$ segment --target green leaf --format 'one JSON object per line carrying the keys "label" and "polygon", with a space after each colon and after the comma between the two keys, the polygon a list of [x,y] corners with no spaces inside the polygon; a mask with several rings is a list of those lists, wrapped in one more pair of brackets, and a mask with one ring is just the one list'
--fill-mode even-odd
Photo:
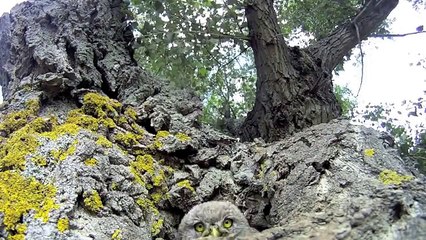
{"label": "green leaf", "polygon": [[202,67],[204,68],[200,68],[198,72],[199,72],[199,75],[204,77],[205,76],[206,76],[208,72],[206,68]]}

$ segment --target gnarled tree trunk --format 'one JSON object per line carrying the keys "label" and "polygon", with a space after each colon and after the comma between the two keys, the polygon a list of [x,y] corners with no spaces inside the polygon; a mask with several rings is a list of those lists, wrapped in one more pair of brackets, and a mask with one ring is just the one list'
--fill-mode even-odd
{"label": "gnarled tree trunk", "polygon": [[332,71],[349,51],[378,27],[398,4],[398,0],[369,1],[352,20],[340,26],[327,37],[321,40],[305,49],[291,48],[287,46],[281,34],[273,4],[274,0],[254,0],[245,8],[250,34],[250,43],[254,53],[257,72],[256,97],[254,108],[250,111],[241,128],[241,136],[243,140],[251,140],[257,137],[261,137],[267,141],[273,141],[313,125],[330,121],[340,115],[340,107],[333,93],[332,76]]}

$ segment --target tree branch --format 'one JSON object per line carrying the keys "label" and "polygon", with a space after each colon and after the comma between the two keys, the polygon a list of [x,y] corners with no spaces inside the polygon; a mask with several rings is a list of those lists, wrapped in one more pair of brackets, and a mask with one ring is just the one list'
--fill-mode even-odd
{"label": "tree branch", "polygon": [[[332,71],[342,60],[347,53],[359,43],[359,38],[362,40],[367,38],[387,17],[390,13],[398,4],[399,0],[370,0],[359,12],[359,13],[346,23],[337,28],[328,36],[311,45],[308,49],[315,57],[321,60],[323,68],[327,71]],[[359,30],[359,37],[358,39],[356,27],[357,26]]]}
{"label": "tree branch", "polygon": [[372,34],[369,36],[367,37],[380,38],[389,38],[398,37],[402,37],[418,34],[426,33],[426,31],[415,31],[417,32],[413,32],[401,34]]}

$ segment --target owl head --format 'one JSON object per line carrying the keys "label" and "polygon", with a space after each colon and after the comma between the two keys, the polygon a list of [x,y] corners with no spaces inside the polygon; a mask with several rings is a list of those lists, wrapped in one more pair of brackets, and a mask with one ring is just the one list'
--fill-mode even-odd
{"label": "owl head", "polygon": [[183,218],[178,229],[179,236],[181,240],[190,240],[205,237],[224,237],[232,235],[237,235],[241,232],[250,228],[249,224],[242,212],[232,203],[224,201],[210,201],[194,206]]}

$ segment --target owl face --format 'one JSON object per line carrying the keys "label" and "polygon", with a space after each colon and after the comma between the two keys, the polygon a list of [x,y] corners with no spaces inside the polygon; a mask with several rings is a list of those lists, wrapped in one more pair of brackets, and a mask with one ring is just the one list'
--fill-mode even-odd
{"label": "owl face", "polygon": [[236,206],[229,202],[221,201],[212,201],[204,203],[195,206],[185,215],[180,224],[178,230],[181,240],[186,240],[204,237],[223,237],[236,234],[250,227],[245,217],[242,213]]}

